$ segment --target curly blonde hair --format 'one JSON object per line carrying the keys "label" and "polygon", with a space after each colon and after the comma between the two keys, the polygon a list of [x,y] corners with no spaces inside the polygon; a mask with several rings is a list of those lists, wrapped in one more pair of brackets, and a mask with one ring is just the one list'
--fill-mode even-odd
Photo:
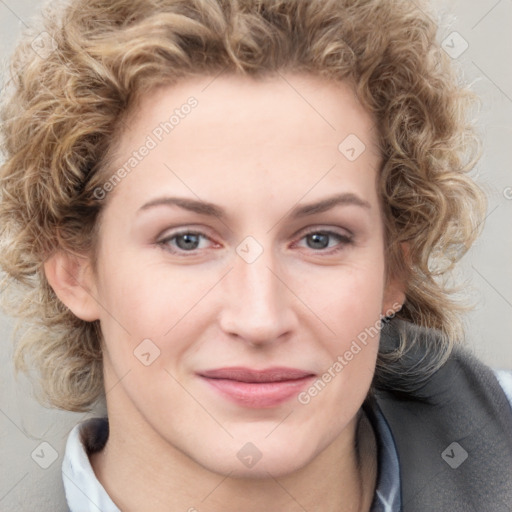
{"label": "curly blonde hair", "polygon": [[[227,73],[258,77],[289,70],[352,83],[362,104],[376,119],[383,160],[379,188],[385,223],[387,273],[406,278],[406,302],[397,317],[422,327],[438,329],[444,342],[436,348],[428,372],[437,369],[463,333],[459,304],[450,293],[445,277],[474,241],[481,226],[485,207],[484,195],[468,175],[476,160],[477,140],[467,114],[474,98],[461,84],[449,60],[436,40],[436,22],[411,0],[72,0],[68,5],[47,7],[41,27],[24,35],[12,58],[10,84],[1,110],[4,162],[1,168],[0,237],[5,301],[12,307],[8,309],[31,325],[18,340],[15,359],[18,368],[27,368],[27,358],[39,370],[43,400],[54,406],[75,411],[88,410],[103,393],[101,339],[98,322],[84,322],[73,315],[58,299],[44,276],[43,262],[59,248],[94,254],[97,221],[105,202],[94,197],[94,189],[104,181],[107,157],[122,131],[122,121],[143,92],[196,75]],[[380,355],[375,378],[393,377],[393,364],[408,346],[406,338],[397,352]],[[48,51],[42,56],[34,52],[33,41],[38,32]],[[401,243],[408,242],[408,258],[402,252]]]}

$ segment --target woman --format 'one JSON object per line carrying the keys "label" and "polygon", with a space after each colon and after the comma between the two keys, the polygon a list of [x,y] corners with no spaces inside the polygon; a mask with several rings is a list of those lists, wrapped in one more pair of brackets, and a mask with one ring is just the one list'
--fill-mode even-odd
{"label": "woman", "polygon": [[35,60],[27,38],[14,56],[14,88],[3,112],[6,161],[2,168],[2,265],[13,288],[25,287],[18,311],[38,323],[17,345],[17,362],[37,365],[46,399],[53,405],[68,410],[86,410],[104,395],[109,416],[79,424],[69,435],[62,471],[70,511],[264,510],[353,511],[509,510],[512,505],[512,412],[507,396],[510,386],[461,347],[463,335],[457,306],[443,280],[472,243],[483,220],[484,199],[466,172],[473,167],[473,133],[465,118],[472,97],[458,83],[445,55],[435,42],[435,24],[412,2],[317,0],[308,2],[195,0],[75,1],[48,14],[40,54]]}

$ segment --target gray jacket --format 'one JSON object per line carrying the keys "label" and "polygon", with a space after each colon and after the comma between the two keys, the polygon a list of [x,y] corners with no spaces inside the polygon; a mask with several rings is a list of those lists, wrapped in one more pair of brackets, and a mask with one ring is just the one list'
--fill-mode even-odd
{"label": "gray jacket", "polygon": [[419,382],[407,376],[416,363],[424,365],[430,347],[438,342],[435,335],[436,331],[419,329],[409,324],[395,320],[382,330],[381,347],[390,352],[397,346],[399,329],[405,328],[417,338],[417,344],[397,364],[403,367],[402,379],[392,387],[383,380],[375,383],[374,392],[368,399],[383,412],[397,447],[400,469],[402,512],[512,512],[512,410],[506,396],[492,371],[461,346],[456,346],[446,363],[429,378]]}

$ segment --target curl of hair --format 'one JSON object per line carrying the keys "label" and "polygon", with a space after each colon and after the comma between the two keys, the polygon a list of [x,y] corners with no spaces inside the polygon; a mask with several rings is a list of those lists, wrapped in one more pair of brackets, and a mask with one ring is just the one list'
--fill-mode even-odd
{"label": "curl of hair", "polygon": [[[18,368],[26,368],[28,358],[39,371],[43,400],[57,407],[77,411],[89,409],[103,393],[101,335],[98,323],[78,320],[58,299],[45,278],[43,263],[59,247],[79,253],[94,251],[98,217],[104,204],[93,196],[94,189],[102,183],[107,156],[122,132],[122,121],[140,96],[155,87],[198,75],[228,73],[261,77],[291,71],[351,82],[362,104],[373,114],[378,127],[383,161],[378,188],[385,220],[387,273],[405,276],[406,301],[397,318],[442,332],[444,341],[433,349],[428,364],[410,373],[413,380],[437,369],[446,359],[454,342],[462,337],[461,305],[452,297],[445,278],[473,242],[481,226],[485,204],[484,195],[468,175],[476,160],[476,137],[467,117],[473,96],[460,84],[451,63],[436,41],[436,23],[411,0],[73,0],[68,4],[47,6],[41,28],[25,34],[11,59],[11,81],[1,107],[3,164],[0,173],[0,265],[4,274],[2,294],[10,312],[32,325],[17,341],[15,360]],[[375,383],[393,382],[393,366],[412,344],[404,334],[399,350],[379,354]],[[31,47],[39,31],[56,49],[41,57]],[[407,242],[407,258],[400,247]]]}

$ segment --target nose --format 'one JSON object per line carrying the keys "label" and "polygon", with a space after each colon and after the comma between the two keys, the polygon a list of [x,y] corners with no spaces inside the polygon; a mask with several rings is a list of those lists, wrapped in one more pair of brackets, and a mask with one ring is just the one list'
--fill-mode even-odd
{"label": "nose", "polygon": [[286,280],[277,266],[275,259],[270,250],[266,250],[254,261],[249,263],[237,254],[234,255],[234,267],[223,282],[223,301],[219,320],[221,329],[231,337],[236,337],[253,346],[262,346],[282,341],[286,339],[296,326],[296,317],[293,307],[293,295],[286,285]]}

